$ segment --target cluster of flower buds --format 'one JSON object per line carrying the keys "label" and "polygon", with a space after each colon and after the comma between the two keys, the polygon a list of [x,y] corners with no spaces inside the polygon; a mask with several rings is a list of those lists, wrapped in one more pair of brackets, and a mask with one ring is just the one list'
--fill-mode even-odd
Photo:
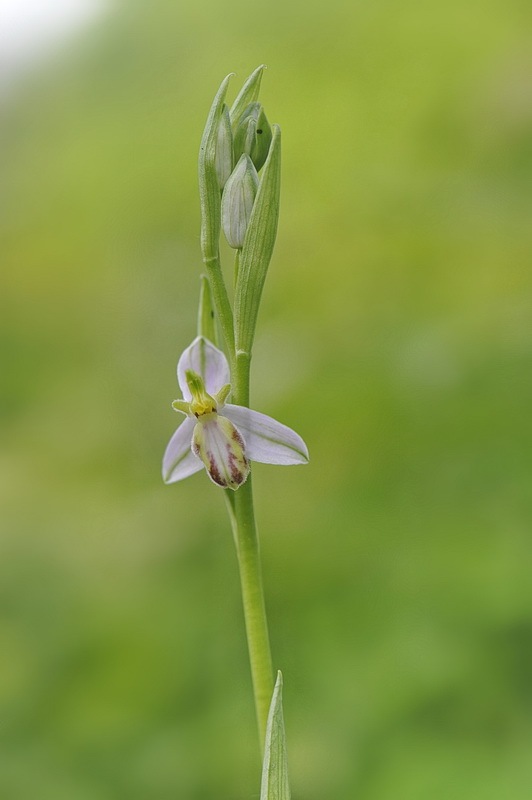
{"label": "cluster of flower buds", "polygon": [[[235,249],[242,249],[259,184],[258,173],[266,162],[272,140],[272,130],[262,106],[256,99],[244,105],[245,96],[242,92],[231,110],[224,104],[220,113],[216,141],[215,164],[219,188],[223,191],[221,203],[221,218],[222,228],[230,246]],[[248,97],[257,97],[263,68],[262,66],[251,76],[252,82],[247,84]]]}
{"label": "cluster of flower buds", "polygon": [[[279,211],[281,152],[281,133],[278,125],[270,125],[258,97],[264,68],[261,64],[246,80],[232,105],[228,106],[225,99],[231,74],[224,79],[212,103],[201,142],[198,165],[201,212],[201,244],[203,260],[211,288],[214,304],[229,357],[236,357],[237,352],[250,356],[262,290],[275,243]],[[222,229],[229,244],[236,251],[233,305],[231,304],[221,269],[219,240]]]}

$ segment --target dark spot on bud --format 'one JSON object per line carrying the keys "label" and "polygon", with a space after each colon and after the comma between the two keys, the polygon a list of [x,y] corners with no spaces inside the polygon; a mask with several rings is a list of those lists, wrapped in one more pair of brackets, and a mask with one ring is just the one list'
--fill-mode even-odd
{"label": "dark spot on bud", "polygon": [[256,133],[258,134],[262,134],[263,132],[263,130],[261,129],[257,129]]}

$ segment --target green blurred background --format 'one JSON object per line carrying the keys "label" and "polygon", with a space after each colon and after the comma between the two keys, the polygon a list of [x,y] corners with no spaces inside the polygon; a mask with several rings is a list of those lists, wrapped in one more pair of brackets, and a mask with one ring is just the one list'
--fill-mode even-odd
{"label": "green blurred background", "polygon": [[236,71],[231,97],[255,65],[267,63],[262,95],[270,119],[283,129],[283,177],[280,231],[261,310],[254,362],[254,406],[296,428],[310,445],[311,465],[292,470],[256,465],[255,484],[275,666],[282,668],[294,800],[524,800],[532,795],[531,409],[532,315],[531,247],[532,107],[531,6],[521,0],[306,2],[126,2],[114,4],[11,84],[2,99],[1,435],[0,640],[0,796],[5,800],[236,800],[259,797],[259,767],[235,556],[222,498],[203,473],[170,488],[160,482],[160,456],[178,421],[169,404],[176,395],[175,363],[194,334],[200,260],[196,162],[200,136],[212,97],[225,73]]}

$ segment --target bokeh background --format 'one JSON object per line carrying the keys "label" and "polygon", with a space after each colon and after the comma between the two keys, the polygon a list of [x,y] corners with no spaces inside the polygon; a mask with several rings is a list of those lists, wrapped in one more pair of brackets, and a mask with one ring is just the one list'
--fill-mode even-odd
{"label": "bokeh background", "polygon": [[84,2],[15,3],[3,2],[1,281],[0,794],[4,800],[230,800],[259,797],[259,767],[235,556],[220,492],[201,474],[171,488],[161,485],[159,460],[178,419],[171,410],[177,357],[194,335],[200,261],[196,162],[199,140],[212,97],[225,73],[236,71],[231,97],[255,65],[268,64],[261,95],[270,119],[283,128],[283,187],[279,236],[264,296],[254,359],[253,405],[298,429],[310,446],[311,464],[305,468],[255,467],[255,488],[275,665],[284,669],[286,721],[294,798],[304,800],[526,800],[532,793],[531,411],[532,297],[531,277],[532,77],[531,6],[520,0],[267,2]]}

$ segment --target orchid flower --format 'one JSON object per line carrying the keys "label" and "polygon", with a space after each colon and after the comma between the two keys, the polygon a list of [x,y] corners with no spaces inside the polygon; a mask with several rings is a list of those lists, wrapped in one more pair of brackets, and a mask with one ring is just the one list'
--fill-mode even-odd
{"label": "orchid flower", "polygon": [[163,457],[163,480],[169,484],[179,481],[205,468],[212,481],[221,487],[235,490],[246,481],[250,468],[249,461],[286,465],[308,463],[308,450],[300,436],[291,429],[268,416],[248,408],[226,402],[231,390],[229,365],[224,354],[205,337],[199,335],[180,357],[177,368],[177,379],[184,398],[172,402],[173,409],[187,416],[170,440]]}

